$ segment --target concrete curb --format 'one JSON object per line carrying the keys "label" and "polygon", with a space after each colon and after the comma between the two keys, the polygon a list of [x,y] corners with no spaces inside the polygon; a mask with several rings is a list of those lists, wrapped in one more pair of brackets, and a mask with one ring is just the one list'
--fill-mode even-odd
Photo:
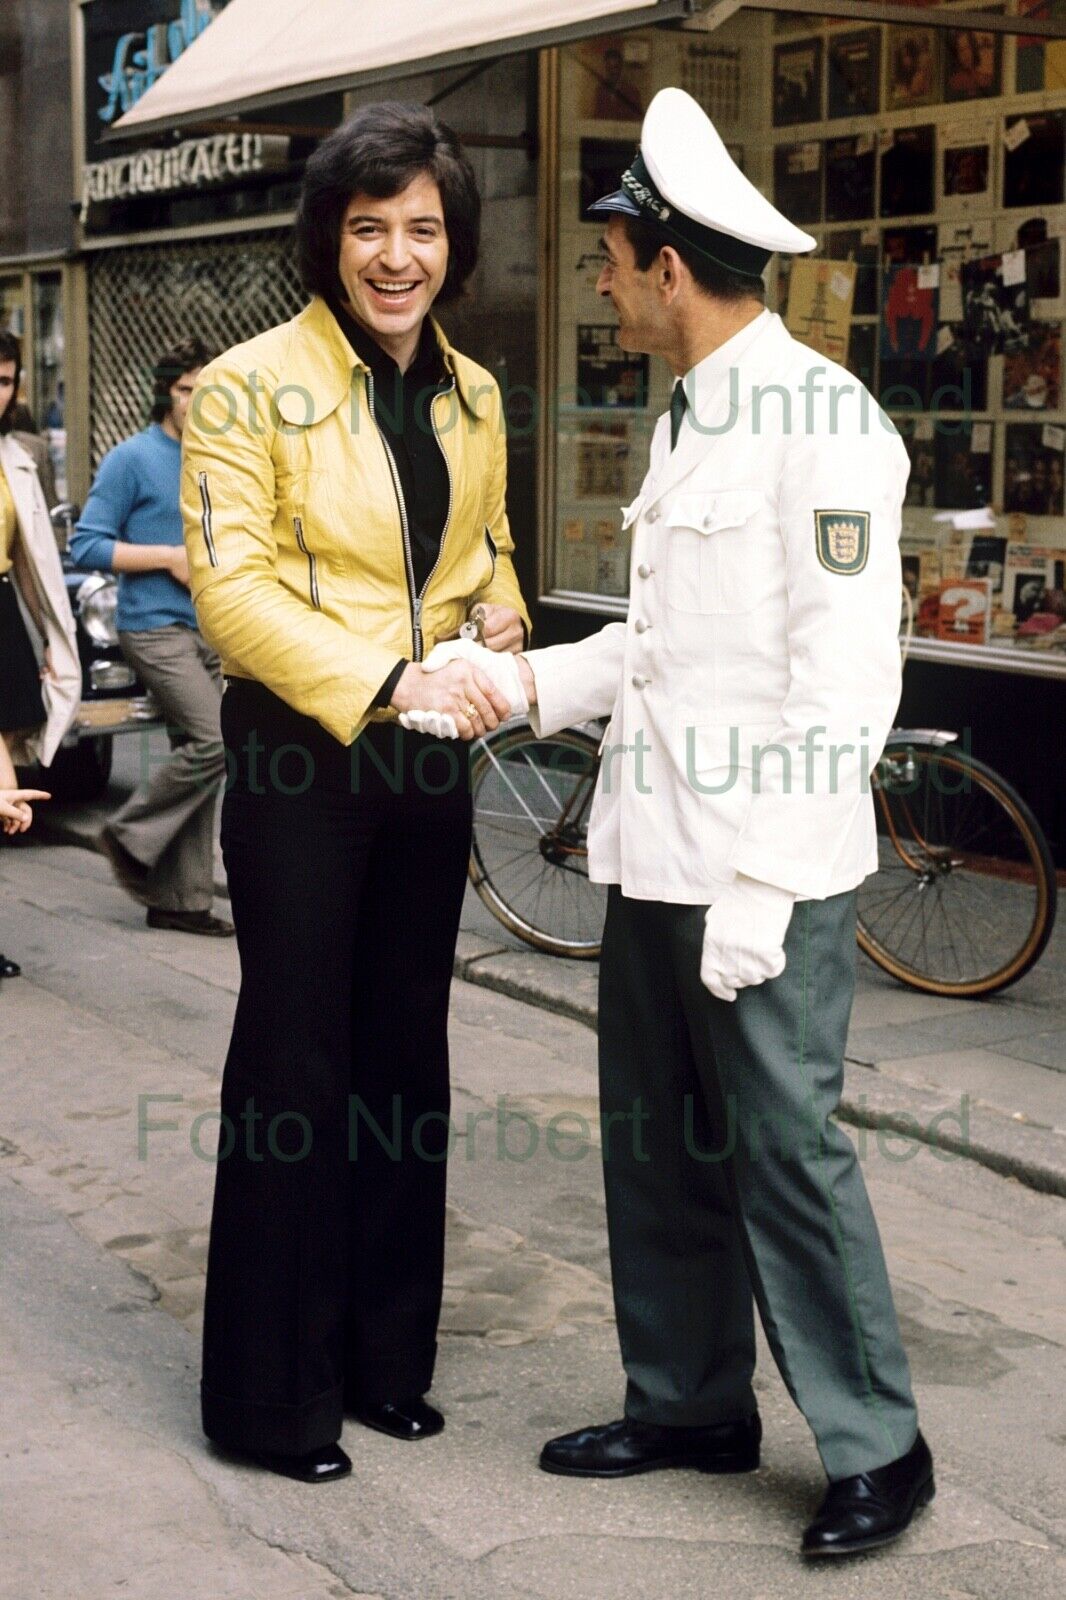
{"label": "concrete curb", "polygon": [[[960,1106],[880,1072],[876,1066],[848,1058],[839,1118],[849,1125],[876,1131],[884,1154],[886,1137],[897,1136],[909,1142],[905,1148],[885,1158],[902,1162],[911,1158],[921,1144],[934,1150],[945,1160],[964,1158],[1037,1191],[1066,1199],[1066,1141],[1052,1130],[1011,1116],[965,1097]],[[453,972],[460,980],[494,991],[531,1006],[575,1021],[597,1030],[597,964],[543,956],[467,933],[460,933]],[[44,807],[38,810],[38,837],[56,843],[94,850],[93,837],[108,813],[102,806],[98,818],[82,807],[74,820]],[[229,899],[225,878],[218,876],[214,885],[218,897]]]}

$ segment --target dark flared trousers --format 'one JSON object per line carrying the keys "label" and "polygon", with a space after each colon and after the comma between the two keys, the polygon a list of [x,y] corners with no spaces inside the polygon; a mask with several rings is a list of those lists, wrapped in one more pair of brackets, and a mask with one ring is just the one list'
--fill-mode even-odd
{"label": "dark flared trousers", "polygon": [[337,1440],[346,1406],[424,1394],[432,1380],[442,1288],[449,1091],[447,1016],[450,982],[469,851],[471,811],[465,749],[383,724],[370,727],[349,750],[256,684],[232,680],[223,699],[222,724],[229,768],[221,834],[243,975],[222,1087],[222,1118],[209,1253],[203,1344],[202,1414],[205,1432],[223,1447],[299,1454]]}

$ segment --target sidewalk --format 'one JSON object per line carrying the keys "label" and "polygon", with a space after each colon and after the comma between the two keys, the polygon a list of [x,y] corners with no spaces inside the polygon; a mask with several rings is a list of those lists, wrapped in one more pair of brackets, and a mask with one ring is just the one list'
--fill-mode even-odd
{"label": "sidewalk", "polygon": [[[215,1455],[199,1436],[197,1397],[200,1323],[220,1071],[239,977],[234,944],[151,931],[95,854],[25,842],[5,851],[0,866],[0,927],[16,941],[26,974],[0,991],[0,1378],[0,1597],[4,1600],[153,1600],[173,1591],[187,1600],[696,1600],[723,1593],[733,1600],[1056,1599],[1063,1591],[1061,1350],[1066,1337],[1060,1278],[1066,1216],[1060,1201],[922,1145],[901,1163],[876,1139],[857,1142],[885,1246],[926,1430],[938,1459],[937,1501],[891,1554],[814,1571],[799,1564],[795,1545],[824,1481],[809,1435],[761,1344],[756,1389],[766,1431],[762,1470],[730,1480],[676,1471],[620,1483],[572,1482],[538,1473],[535,1456],[547,1435],[620,1414],[622,1383],[613,1323],[598,1154],[595,1036],[585,1024],[458,980],[450,1019],[457,1146],[450,1164],[445,1306],[434,1395],[449,1419],[443,1435],[420,1446],[400,1445],[348,1422],[343,1437],[356,1471],[338,1484],[312,1490]],[[547,1133],[562,1113],[588,1127],[553,1153]],[[169,1095],[148,1105],[143,1155],[138,1140],[138,1098]],[[511,1118],[509,1143],[499,1146],[499,1106]]]}
{"label": "sidewalk", "polygon": [[[846,1082],[839,1116],[851,1125],[898,1131],[907,1150],[915,1140],[938,1144],[1038,1190],[1066,1197],[1066,910],[1048,948],[1032,973],[1000,995],[985,1001],[950,1001],[905,990],[859,954],[857,992],[848,1044]],[[560,960],[530,949],[501,927],[468,887],[455,968],[457,977],[596,1029],[597,963]],[[41,806],[37,837],[92,848],[92,839],[136,779],[131,752],[119,743],[115,779],[106,801],[90,806]],[[221,858],[216,845],[216,888],[222,897],[227,892]]]}

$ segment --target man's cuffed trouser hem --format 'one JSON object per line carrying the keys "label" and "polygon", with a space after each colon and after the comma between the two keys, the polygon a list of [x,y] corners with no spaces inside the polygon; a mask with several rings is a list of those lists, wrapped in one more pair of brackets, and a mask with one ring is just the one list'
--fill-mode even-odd
{"label": "man's cuffed trouser hem", "polygon": [[220,1448],[242,1452],[261,1452],[290,1456],[300,1456],[338,1441],[341,1435],[344,1408],[341,1388],[332,1388],[299,1405],[257,1402],[221,1395],[201,1383],[201,1409],[203,1432]]}

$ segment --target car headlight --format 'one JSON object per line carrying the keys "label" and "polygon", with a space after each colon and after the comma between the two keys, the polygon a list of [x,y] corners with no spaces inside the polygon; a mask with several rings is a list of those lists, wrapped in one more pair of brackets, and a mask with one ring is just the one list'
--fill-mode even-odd
{"label": "car headlight", "polygon": [[97,573],[89,577],[78,589],[76,600],[79,618],[91,640],[98,645],[114,646],[119,643],[116,616],[118,593],[118,586],[113,576]]}

